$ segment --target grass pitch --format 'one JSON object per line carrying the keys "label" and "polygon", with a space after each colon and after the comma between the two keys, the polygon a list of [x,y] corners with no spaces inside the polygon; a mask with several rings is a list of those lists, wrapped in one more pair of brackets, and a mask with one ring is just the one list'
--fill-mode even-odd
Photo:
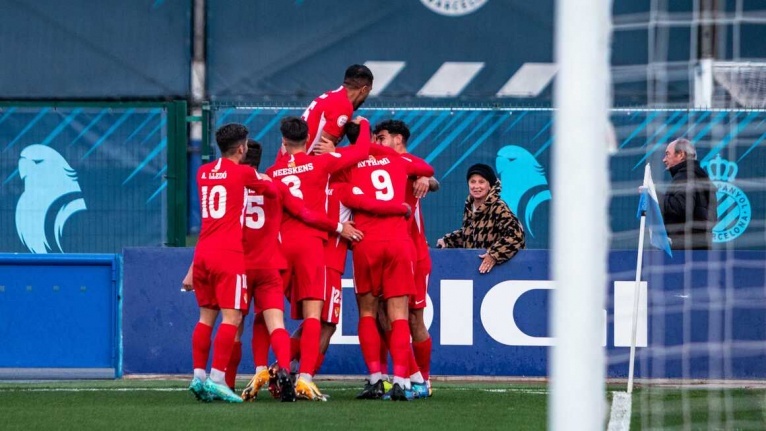
{"label": "grass pitch", "polygon": [[[186,389],[188,382],[179,380],[149,381],[124,380],[36,383],[0,383],[0,430],[54,429],[101,430],[173,429],[194,430],[198,429],[319,430],[353,430],[414,429],[427,430],[508,429],[544,430],[546,426],[547,389],[541,385],[482,384],[474,383],[435,383],[433,398],[408,402],[354,400],[355,395],[361,388],[361,382],[318,382],[319,386],[331,399],[326,403],[302,401],[294,403],[280,403],[262,390],[256,402],[239,404],[197,402]],[[239,381],[238,390],[247,383]]]}
{"label": "grass pitch", "polygon": [[[361,388],[361,382],[318,382],[320,387],[331,399],[326,403],[301,401],[294,403],[281,403],[262,390],[256,402],[239,404],[197,402],[187,389],[188,380],[129,380],[114,381],[27,382],[0,382],[0,430],[54,429],[59,430],[156,430],[160,429],[203,430],[219,429],[296,430],[441,430],[542,430],[546,430],[548,387],[544,384],[473,383],[435,382],[433,398],[404,402],[355,400],[354,396]],[[755,430],[766,429],[766,389],[761,385],[755,388],[675,388],[669,387],[637,388],[633,395],[630,429],[722,429]],[[610,385],[609,391],[624,391],[624,385]],[[238,390],[247,383],[241,379]],[[611,392],[604,398],[611,400]]]}

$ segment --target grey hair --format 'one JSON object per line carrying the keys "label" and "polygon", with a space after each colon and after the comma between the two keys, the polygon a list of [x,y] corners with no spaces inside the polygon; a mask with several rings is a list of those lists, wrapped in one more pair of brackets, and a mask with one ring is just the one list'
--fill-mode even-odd
{"label": "grey hair", "polygon": [[686,154],[686,159],[691,160],[696,160],[697,156],[696,150],[692,143],[688,139],[680,138],[672,142],[675,143],[675,152],[677,153],[682,152]]}

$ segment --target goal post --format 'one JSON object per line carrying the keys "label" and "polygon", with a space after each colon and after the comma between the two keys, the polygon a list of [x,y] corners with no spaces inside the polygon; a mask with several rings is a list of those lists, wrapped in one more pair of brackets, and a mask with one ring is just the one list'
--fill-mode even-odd
{"label": "goal post", "polygon": [[552,192],[558,197],[553,202],[552,274],[556,288],[553,294],[552,330],[556,340],[552,351],[550,368],[551,382],[548,428],[553,430],[572,429],[604,429],[605,352],[601,342],[602,312],[607,266],[608,231],[607,214],[609,190],[608,167],[608,112],[610,83],[609,46],[611,27],[611,0],[557,0],[556,19],[555,56],[559,68],[555,91],[553,169],[555,173]]}

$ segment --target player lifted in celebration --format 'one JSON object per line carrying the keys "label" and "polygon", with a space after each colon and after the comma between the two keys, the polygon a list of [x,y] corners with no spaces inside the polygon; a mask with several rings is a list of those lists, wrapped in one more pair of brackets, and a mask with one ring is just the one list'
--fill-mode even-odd
{"label": "player lifted in celebration", "polygon": [[[240,124],[227,124],[216,131],[215,137],[222,155],[220,159],[203,165],[198,169],[197,180],[202,218],[199,240],[195,250],[192,271],[193,286],[201,315],[192,335],[194,377],[189,388],[200,400],[222,399],[229,402],[242,402],[241,398],[232,392],[225,382],[225,370],[229,362],[243,310],[248,307],[247,288],[243,247],[243,235],[242,218],[246,187],[271,197],[275,195],[274,184],[259,179],[254,168],[238,164],[246,151],[248,129]],[[213,360],[209,379],[205,372],[210,350],[212,329],[220,310],[223,316],[213,344]]]}
{"label": "player lifted in celebration", "polygon": [[[429,378],[432,343],[431,338],[424,321],[424,310],[426,303],[428,285],[432,264],[425,234],[425,230],[420,201],[428,191],[437,191],[440,184],[432,177],[409,177],[406,192],[405,202],[413,207],[413,216],[410,220],[409,233],[415,248],[415,265],[414,269],[415,295],[411,296],[409,302],[409,320],[414,356],[418,371],[412,370],[412,386],[417,395],[421,397],[429,395],[430,391],[430,383]],[[404,122],[397,120],[387,120],[376,125],[374,131],[376,142],[410,158],[416,159],[422,163],[426,163],[415,156],[408,154],[406,145],[410,135],[410,130]]]}
{"label": "player lifted in celebration", "polygon": [[353,64],[346,69],[342,85],[336,90],[326,92],[315,99],[303,113],[302,117],[309,126],[307,152],[311,153],[323,137],[329,140],[334,144],[338,144],[344,133],[344,127],[351,117],[354,111],[358,109],[364,102],[372,89],[373,81],[373,75],[369,68],[363,65]]}
{"label": "player lifted in celebration", "polygon": [[[300,344],[301,357],[296,392],[299,398],[318,400],[325,399],[312,380],[319,354],[320,332],[320,318],[324,301],[324,280],[325,274],[324,245],[327,238],[326,232],[307,226],[288,214],[284,214],[281,227],[282,249],[288,264],[288,269],[285,274],[285,287],[289,290],[292,318],[303,320]],[[364,124],[367,131],[363,141],[341,154],[331,153],[314,156],[306,154],[308,127],[304,120],[294,117],[286,117],[281,124],[282,139],[287,155],[279,158],[276,164],[268,169],[267,173],[276,181],[280,181],[288,187],[292,195],[304,200],[307,208],[326,215],[328,181],[331,174],[349,167],[366,158],[370,148],[369,125],[366,119],[353,120]]]}
{"label": "player lifted in celebration", "polygon": [[[380,363],[380,337],[376,320],[379,298],[386,300],[386,313],[392,328],[390,347],[393,362],[394,386],[384,397],[396,400],[408,400],[414,398],[409,384],[410,334],[408,319],[408,299],[415,293],[413,267],[414,263],[414,249],[409,233],[407,220],[400,216],[378,216],[359,211],[354,214],[355,225],[365,233],[365,238],[353,249],[354,280],[360,316],[358,333],[363,356],[370,373],[369,381],[363,392],[378,395],[383,384]],[[379,200],[401,203],[405,202],[408,176],[433,176],[434,170],[423,161],[399,154],[393,150],[381,147],[351,170],[350,183],[365,193],[375,197]]]}

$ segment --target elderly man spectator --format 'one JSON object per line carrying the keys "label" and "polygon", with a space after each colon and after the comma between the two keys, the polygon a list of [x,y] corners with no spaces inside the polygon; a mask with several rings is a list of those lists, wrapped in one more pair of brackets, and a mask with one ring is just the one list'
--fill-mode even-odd
{"label": "elderly man spectator", "polygon": [[673,249],[689,249],[708,250],[712,248],[712,230],[717,220],[717,209],[716,188],[697,160],[696,150],[690,141],[682,138],[673,141],[667,146],[663,161],[672,178],[671,182],[661,200],[661,208],[666,229]]}

